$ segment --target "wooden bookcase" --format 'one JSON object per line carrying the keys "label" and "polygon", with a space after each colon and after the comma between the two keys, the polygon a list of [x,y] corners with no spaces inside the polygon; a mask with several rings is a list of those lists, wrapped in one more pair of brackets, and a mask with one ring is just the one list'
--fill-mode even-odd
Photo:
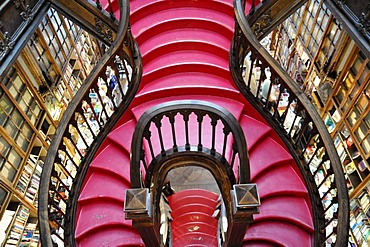
{"label": "wooden bookcase", "polygon": [[[39,238],[37,212],[38,204],[38,190],[40,182],[40,178],[46,154],[53,137],[59,121],[68,104],[98,61],[101,56],[101,51],[99,42],[71,21],[67,19],[54,9],[50,9],[29,41],[22,51],[12,67],[5,76],[6,80],[0,86],[0,98],[3,102],[0,107],[1,112],[5,112],[5,118],[1,118],[0,135],[0,246],[20,246],[39,247]],[[17,123],[16,128],[11,127],[13,123]],[[18,118],[10,119],[14,115]]]}

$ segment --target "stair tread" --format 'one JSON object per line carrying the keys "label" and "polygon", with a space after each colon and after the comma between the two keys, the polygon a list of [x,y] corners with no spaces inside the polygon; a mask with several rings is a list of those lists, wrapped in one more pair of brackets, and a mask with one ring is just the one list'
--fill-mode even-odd
{"label": "stair tread", "polygon": [[279,195],[288,195],[307,196],[307,190],[303,182],[291,166],[287,165],[283,165],[279,166],[276,166],[263,173],[263,175],[259,176],[257,180],[251,180],[257,184],[260,198],[269,197]]}
{"label": "stair tread", "polygon": [[183,224],[184,223],[192,223],[196,224],[198,222],[207,222],[211,225],[217,227],[217,223],[218,221],[209,214],[206,214],[202,212],[197,212],[195,209],[194,211],[186,213],[180,215],[176,215],[173,213],[171,214],[174,219],[171,224],[173,228],[176,228],[176,226],[179,226]]}
{"label": "stair tread", "polygon": [[[233,29],[229,27],[217,22],[204,19],[192,19],[190,18],[184,19],[178,18],[180,19],[174,19],[161,22],[162,23],[157,23],[148,29],[142,30],[134,36],[137,42],[140,46],[147,40],[149,40],[156,36],[160,35],[170,30],[176,30],[180,36],[183,31],[187,29],[205,29],[209,32],[213,32],[218,33],[222,35],[227,38],[230,43],[233,33]],[[204,35],[203,39],[204,41],[206,37],[210,42],[213,42]],[[186,33],[193,35],[190,31]],[[135,29],[133,29],[133,33],[135,33]],[[160,38],[165,38],[164,36]]]}
{"label": "stair tread", "polygon": [[119,226],[114,227],[110,226],[106,226],[103,228],[98,230],[92,234],[86,236],[82,239],[78,241],[78,247],[105,246],[118,246],[122,247],[127,246],[131,247],[136,246],[140,246],[144,247],[145,246],[139,234],[136,229],[130,226]]}
{"label": "stair tread", "polygon": [[115,144],[109,144],[100,152],[98,156],[96,156],[90,165],[90,168],[100,170],[105,170],[108,172],[113,173],[119,176],[124,180],[129,181],[130,177],[129,178],[130,170],[130,160],[128,152],[123,152],[123,150],[119,148],[119,146]]}
{"label": "stair tread", "polygon": [[233,92],[237,91],[235,89],[226,79],[216,75],[203,72],[199,72],[193,71],[194,72],[180,73],[173,73],[169,75],[159,78],[145,85],[140,91],[139,96],[144,94],[148,94],[160,90],[164,90],[168,89],[170,90],[177,89],[181,90],[188,87],[205,90],[219,88],[217,89],[225,90],[225,93]]}
{"label": "stair tread", "polygon": [[151,61],[150,63],[146,64],[144,74],[149,73],[152,71],[159,70],[163,68],[169,67],[177,65],[191,64],[194,66],[198,66],[202,64],[216,67],[216,70],[218,66],[221,69],[228,69],[228,61],[221,57],[216,54],[212,54],[207,52],[201,52],[194,49],[192,50],[186,50],[170,52],[164,55],[162,55]]}
{"label": "stair tread", "polygon": [[145,56],[153,50],[159,47],[175,43],[187,43],[185,42],[194,43],[206,43],[213,46],[225,48],[227,51],[230,44],[230,38],[220,33],[209,30],[197,28],[186,28],[179,30],[169,30],[161,32],[156,35],[152,36],[140,45],[140,49],[143,55],[145,64]]}
{"label": "stair tread", "polygon": [[145,30],[155,28],[154,26],[159,25],[160,23],[177,20],[186,21],[197,19],[211,22],[215,22],[230,29],[232,29],[234,25],[233,19],[221,12],[210,9],[202,8],[202,9],[194,7],[185,7],[169,8],[162,10],[153,11],[153,7],[157,7],[152,5],[150,9],[141,8],[140,11],[147,12],[146,15],[142,14],[140,19],[134,21],[132,27],[134,37],[137,37],[142,34]]}
{"label": "stair tread", "polygon": [[260,212],[259,214],[254,215],[254,222],[264,221],[279,220],[291,222],[291,223],[296,225],[309,232],[313,232],[314,228],[310,207],[307,205],[307,201],[303,198],[299,197],[287,196],[279,196],[265,199],[261,201]]}
{"label": "stair tread", "polygon": [[228,11],[229,15],[233,15],[232,8],[233,10],[233,5],[232,1],[226,0],[218,0],[198,1],[186,0],[188,1],[168,0],[140,0],[136,1],[132,0],[130,2],[130,11],[131,11],[130,15],[133,16],[132,23],[139,19],[143,17],[143,15],[147,14],[147,11],[143,10],[145,8],[152,11],[154,7],[158,11],[162,10],[171,6],[171,8],[175,8],[182,7],[191,6],[200,8],[206,6],[213,9],[219,9],[224,12]]}
{"label": "stair tread", "polygon": [[213,246],[217,247],[217,239],[213,234],[212,236],[207,234],[193,233],[188,233],[178,236],[173,237],[173,247],[193,246],[198,246],[196,247],[205,246],[209,247]]}
{"label": "stair tread", "polygon": [[272,130],[271,127],[247,115],[243,114],[240,120],[240,124],[242,128],[245,135],[248,147],[248,150],[250,153],[252,149],[253,151],[254,146],[257,145],[259,141],[263,138],[268,135],[268,133]]}
{"label": "stair tread", "polygon": [[[118,201],[123,201],[124,195],[126,189],[130,188],[130,184],[123,180],[118,177],[114,176],[111,174],[94,172],[88,179],[85,185],[80,194],[79,199],[78,198],[80,204],[83,201],[94,199],[107,198],[114,199]],[[104,186],[101,185],[104,184]]]}
{"label": "stair tread", "polygon": [[136,126],[136,121],[134,120],[130,120],[118,127],[108,134],[108,138],[113,142],[120,146],[121,147],[129,153],[130,153],[132,137],[134,131]]}
{"label": "stair tread", "polygon": [[118,229],[123,226],[127,226],[131,227],[131,220],[125,220],[125,217],[123,209],[123,202],[110,201],[105,198],[101,198],[100,200],[95,200],[83,205],[79,204],[79,208],[78,213],[80,215],[78,220],[76,223],[75,235],[76,239],[80,239],[91,233],[96,231],[99,229],[111,226],[117,226]]}
{"label": "stair tread", "polygon": [[302,229],[297,226],[283,222],[272,221],[270,222],[265,222],[255,223],[250,226],[246,235],[243,242],[254,240],[251,242],[258,240],[268,240],[275,245],[280,246],[287,246],[291,247],[298,246],[312,246],[313,244],[312,234],[308,233]]}
{"label": "stair tread", "polygon": [[[277,143],[273,140],[268,137],[261,140],[256,144],[254,149],[249,153],[250,162],[251,166],[251,179],[253,180],[254,178],[259,176],[267,170],[267,171],[273,167],[277,165],[284,164],[289,164],[293,166],[297,166],[296,165],[293,160],[291,155]],[[268,153],[265,151],[268,150]],[[248,139],[247,142],[248,144]]]}

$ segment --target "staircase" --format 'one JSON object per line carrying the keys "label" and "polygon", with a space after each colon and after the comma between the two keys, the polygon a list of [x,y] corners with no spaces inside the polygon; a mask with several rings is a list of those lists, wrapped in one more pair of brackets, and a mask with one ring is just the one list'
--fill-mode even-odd
{"label": "staircase", "polygon": [[172,247],[189,246],[217,246],[217,238],[214,238],[217,234],[218,221],[212,217],[214,211],[217,204],[218,195],[210,191],[197,189],[192,189],[188,190],[183,190],[172,195],[168,199],[172,209],[172,222],[171,226],[173,230],[172,233]]}
{"label": "staircase", "polygon": [[[137,121],[146,110],[161,103],[176,100],[203,100],[222,106],[233,114],[239,121],[244,131],[248,145],[251,170],[251,181],[257,184],[261,200],[260,214],[254,216],[254,220],[245,236],[243,245],[254,246],[312,246],[314,229],[310,202],[308,193],[297,166],[281,140],[252,106],[242,96],[234,84],[229,71],[229,52],[234,26],[233,0],[205,0],[201,1],[187,0],[132,0],[130,3],[132,32],[138,43],[143,57],[143,76],[141,85],[134,101],[108,136],[90,166],[79,196],[76,218],[75,235],[77,246],[145,246],[139,235],[131,225],[131,221],[126,220],[123,210],[125,189],[130,188],[130,150],[132,135]],[[187,195],[182,191],[169,198],[169,205],[173,208],[172,235],[173,246],[217,246],[217,225],[210,221],[212,212],[200,212],[201,208],[188,206],[187,211],[181,211],[177,204],[183,198],[196,197],[195,190],[193,195]],[[203,215],[197,224],[212,228],[203,231],[202,244],[193,242],[200,237],[189,233],[191,225],[190,215]],[[204,190],[200,196],[214,202],[218,195]]]}

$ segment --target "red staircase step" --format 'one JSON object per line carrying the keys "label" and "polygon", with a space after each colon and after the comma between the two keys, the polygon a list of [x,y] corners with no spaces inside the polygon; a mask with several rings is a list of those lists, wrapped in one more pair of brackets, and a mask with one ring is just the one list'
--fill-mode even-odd
{"label": "red staircase step", "polygon": [[79,217],[76,223],[75,235],[77,242],[88,236],[97,232],[106,227],[113,227],[122,228],[131,227],[131,221],[125,219],[123,208],[123,201],[119,201],[109,200],[106,198],[98,198],[95,200],[90,200],[89,203],[79,204],[79,208],[78,212],[80,216]]}
{"label": "red staircase step", "polygon": [[[214,225],[214,227],[217,227],[217,221],[212,216],[212,215],[201,212],[193,211],[186,213],[182,213],[178,218],[177,216],[176,221],[172,222],[172,227],[174,228],[178,228],[176,227],[180,226],[185,223],[192,223],[196,224],[198,222],[212,222]],[[200,204],[196,204],[198,208],[198,206]]]}
{"label": "red staircase step", "polygon": [[109,140],[115,143],[120,146],[129,153],[130,153],[132,137],[134,131],[136,126],[136,121],[132,120],[130,120],[123,124],[118,127],[108,135]]}
{"label": "red staircase step", "polygon": [[[174,52],[183,51],[181,52],[187,51],[191,52],[192,51],[199,53],[209,53],[213,55],[223,59],[227,62],[229,55],[229,51],[220,46],[200,40],[179,40],[177,39],[173,41],[161,44],[145,53],[146,54],[142,54],[143,58],[144,65],[145,67],[150,66],[150,63],[158,58]],[[146,67],[146,71],[150,71],[150,69]]]}
{"label": "red staircase step", "polygon": [[254,216],[254,222],[267,221],[271,221],[271,220],[288,222],[300,227],[308,232],[313,232],[314,228],[312,220],[312,216],[310,213],[310,208],[305,199],[301,197],[289,196],[278,196],[276,197],[268,198],[261,200],[260,213]]}
{"label": "red staircase step", "polygon": [[[130,164],[129,153],[124,150],[114,143],[107,146],[99,155],[95,157],[93,162],[90,164],[90,168],[97,171],[106,171],[106,172],[116,176],[120,176],[121,180],[125,182],[125,183],[130,181],[129,170],[130,172]],[[85,177],[89,177],[89,174]]]}
{"label": "red staircase step", "polygon": [[188,233],[183,235],[182,235],[173,239],[173,247],[185,247],[183,246],[191,247],[189,246],[196,247],[203,247],[201,246],[208,247],[217,246],[217,239],[214,235],[210,235],[202,233]]}
{"label": "red staircase step", "polygon": [[217,246],[217,232],[218,220],[212,217],[212,215],[216,208],[217,202],[219,196],[217,194],[210,191],[199,189],[191,189],[177,192],[174,194],[168,197],[169,204],[172,210],[171,215],[173,219],[171,223],[172,228],[173,246]]}
{"label": "red staircase step", "polygon": [[157,57],[146,65],[145,73],[149,73],[153,71],[160,70],[163,68],[170,67],[178,65],[182,65],[191,64],[194,66],[202,65],[202,64],[210,66],[219,67],[219,69],[223,70],[228,68],[228,61],[221,57],[216,54],[209,53],[206,51],[201,51],[194,49],[189,50],[185,50],[169,52],[169,51],[165,54]]}
{"label": "red staircase step", "polygon": [[244,242],[248,246],[253,245],[254,241],[267,241],[271,243],[271,246],[287,246],[291,247],[300,246],[313,246],[313,241],[312,234],[308,233],[303,229],[297,226],[288,223],[276,221],[269,222],[257,222],[252,224],[248,229]]}
{"label": "red staircase step", "polygon": [[[168,201],[171,207],[172,208],[176,208],[182,206],[180,205],[189,204],[199,204],[209,206],[215,206],[217,203],[218,202],[214,200],[203,196],[184,196],[186,197],[178,198],[175,200]],[[177,212],[175,211],[173,210],[173,212]]]}
{"label": "red staircase step", "polygon": [[[85,201],[89,201],[93,199],[98,199],[103,198],[112,199],[123,202],[124,195],[125,189],[130,188],[130,183],[121,179],[113,174],[94,172],[88,179],[86,184],[80,194],[79,199],[79,203]],[[105,189],[109,187],[109,190]],[[104,186],[101,185],[104,184]]]}
{"label": "red staircase step", "polygon": [[[173,237],[175,239],[185,234],[191,233],[196,234],[194,233],[205,234],[215,237],[216,237],[217,229],[217,222],[215,218],[213,221],[209,222],[183,222],[179,222],[176,226],[172,231]],[[174,218],[173,221],[177,221],[178,220],[182,218]],[[195,207],[193,210],[196,211]],[[213,223],[215,222],[216,224]]]}
{"label": "red staircase step", "polygon": [[[230,38],[218,32],[212,31],[206,29],[194,28],[184,28],[180,30],[168,30],[157,34],[147,39],[140,45],[140,49],[144,58],[144,63],[148,54],[161,47],[176,43],[205,43],[212,46],[216,47],[227,48],[230,44]],[[204,38],[207,37],[207,39]]]}
{"label": "red staircase step", "polygon": [[198,203],[194,203],[190,205],[186,204],[182,205],[177,208],[175,213],[179,215],[185,214],[188,213],[192,213],[194,209],[194,207],[197,207],[197,213],[203,213],[211,215],[214,213],[215,209],[215,207],[211,206],[206,206]]}
{"label": "red staircase step", "polygon": [[143,44],[147,40],[161,33],[168,32],[166,31],[177,29],[180,33],[182,29],[192,28],[199,29],[205,29],[214,32],[219,33],[231,39],[233,33],[231,28],[216,22],[212,22],[208,20],[200,19],[194,19],[188,18],[186,19],[180,19],[170,20],[152,25],[150,29],[142,30],[135,32],[135,24],[133,24],[133,33],[136,40],[139,45]]}
{"label": "red staircase step", "polygon": [[247,141],[247,145],[250,153],[256,145],[263,139],[268,136],[271,131],[272,131],[271,127],[247,115],[243,114],[240,120],[240,125],[241,125]]}
{"label": "red staircase step", "polygon": [[233,16],[233,3],[228,0],[205,0],[201,1],[185,0],[180,1],[176,0],[140,0],[138,1],[132,0],[130,4],[131,16],[131,21],[136,22],[152,11],[153,11],[153,7],[157,11],[161,11],[169,8],[183,8],[187,7],[200,8],[205,8],[218,11],[226,14],[229,16]]}
{"label": "red staircase step", "polygon": [[[150,83],[143,86],[138,97],[162,91],[170,90],[171,91],[175,90],[180,91],[185,90],[188,88],[192,88],[196,90],[207,91],[218,89],[225,93],[230,93],[230,94],[235,92],[235,88],[231,86],[229,82],[223,78],[219,76],[199,71],[191,71],[193,72],[181,73],[173,73],[150,82]],[[205,81],[207,83],[201,83]]]}
{"label": "red staircase step", "polygon": [[[137,37],[144,33],[147,29],[154,29],[156,25],[160,25],[162,23],[180,20],[182,21],[195,20],[203,20],[211,22],[217,20],[220,25],[227,27],[233,27],[234,23],[228,16],[221,12],[217,11],[207,8],[198,9],[193,6],[189,7],[185,6],[181,7],[177,7],[172,4],[170,9],[166,5],[166,9],[161,10],[159,4],[152,4],[146,8],[141,8],[139,14],[137,10],[134,15],[132,13],[134,26],[133,36]],[[136,18],[135,15],[140,15],[140,18]]]}
{"label": "red staircase step", "polygon": [[[249,158],[251,164],[256,164],[251,167],[251,179],[253,180],[275,166],[283,164],[292,164],[293,162],[292,157],[289,153],[273,140],[270,138],[264,138],[260,139],[258,143],[250,154]],[[268,155],[266,155],[266,150],[268,150]]]}
{"label": "red staircase step", "polygon": [[145,246],[140,236],[135,229],[130,226],[104,226],[103,228],[99,229],[95,232],[85,237],[85,238],[78,242],[78,246],[81,247],[105,246],[134,247]]}
{"label": "red staircase step", "polygon": [[280,165],[282,166],[277,166],[270,169],[264,172],[263,175],[259,176],[258,179],[252,181],[257,184],[260,198],[265,198],[273,196],[293,195],[306,197],[308,193],[303,181],[300,178],[291,166],[287,165]]}

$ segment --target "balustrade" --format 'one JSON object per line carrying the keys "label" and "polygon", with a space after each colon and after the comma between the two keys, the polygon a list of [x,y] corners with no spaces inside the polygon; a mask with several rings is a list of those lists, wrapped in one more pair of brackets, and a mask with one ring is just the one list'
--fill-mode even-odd
{"label": "balustrade", "polygon": [[[74,228],[75,212],[80,189],[89,165],[92,159],[105,137],[131,102],[138,88],[141,75],[141,58],[137,47],[129,29],[129,9],[126,1],[120,1],[120,19],[115,40],[106,48],[106,52],[82,85],[70,103],[60,122],[47,154],[41,180],[39,195],[39,215],[42,246],[52,246],[52,241],[74,246]],[[101,8],[98,0],[94,8]],[[107,42],[103,38],[102,42]]]}
{"label": "balustrade", "polygon": [[323,246],[334,242],[336,246],[346,246],[348,239],[348,219],[349,215],[348,200],[348,193],[346,188],[344,176],[339,159],[332,140],[323,122],[314,107],[300,88],[271,56],[259,42],[255,34],[252,30],[245,14],[242,1],[236,0],[235,5],[236,22],[234,38],[231,51],[231,68],[234,80],[242,93],[261,113],[269,123],[273,126],[287,146],[298,164],[305,179],[312,201],[315,229],[315,246]]}

